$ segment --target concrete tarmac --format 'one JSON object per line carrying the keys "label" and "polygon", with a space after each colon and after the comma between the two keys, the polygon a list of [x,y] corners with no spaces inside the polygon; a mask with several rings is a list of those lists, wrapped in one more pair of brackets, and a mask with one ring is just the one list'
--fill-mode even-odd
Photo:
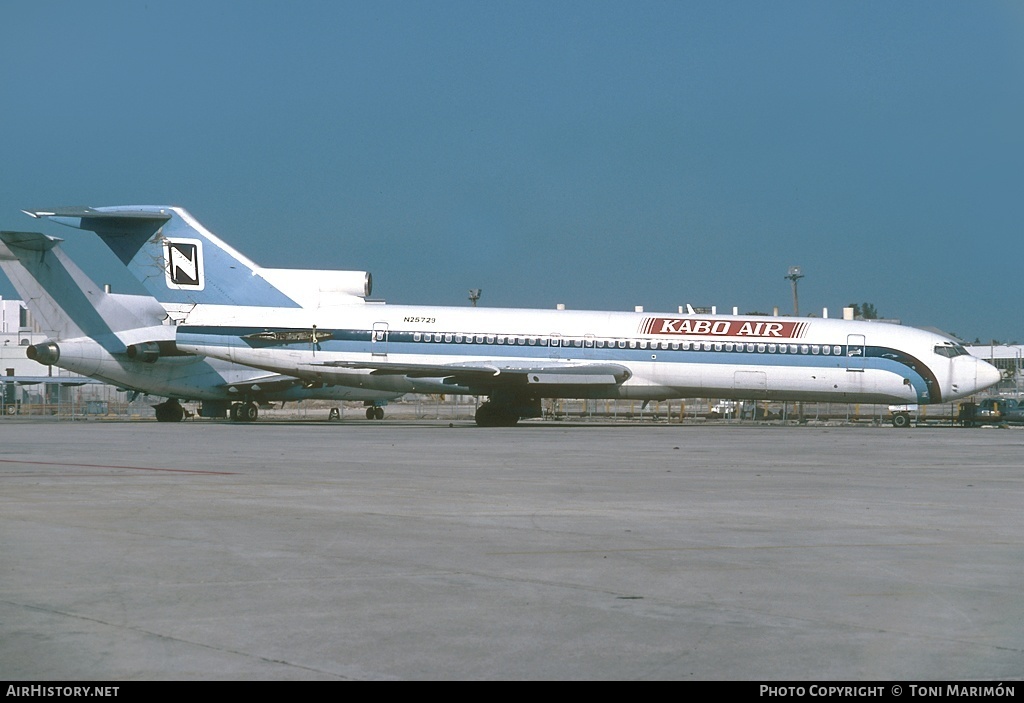
{"label": "concrete tarmac", "polygon": [[504,430],[424,422],[267,423],[14,421],[0,421],[0,679],[13,680],[263,679],[268,680],[448,679],[1019,680],[1024,676],[1024,482],[1021,430],[862,427],[525,425]]}

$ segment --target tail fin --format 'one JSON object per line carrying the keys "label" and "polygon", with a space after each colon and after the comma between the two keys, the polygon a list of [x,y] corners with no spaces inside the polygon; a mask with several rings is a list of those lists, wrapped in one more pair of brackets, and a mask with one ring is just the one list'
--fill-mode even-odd
{"label": "tail fin", "polygon": [[124,295],[103,292],[59,247],[60,239],[36,232],[16,232],[2,231],[0,235],[0,266],[26,304],[35,319],[50,337],[57,340],[90,337],[111,353],[125,352],[127,345],[144,341],[174,339],[174,328],[163,324],[166,313],[156,300],[148,296]]}
{"label": "tail fin", "polygon": [[24,211],[32,217],[45,217],[68,226],[96,232],[153,296],[162,303],[314,308],[330,305],[361,302],[371,293],[372,279],[368,272],[273,269],[262,268],[210,232],[182,208],[153,206],[119,206],[98,208],[76,207]]}

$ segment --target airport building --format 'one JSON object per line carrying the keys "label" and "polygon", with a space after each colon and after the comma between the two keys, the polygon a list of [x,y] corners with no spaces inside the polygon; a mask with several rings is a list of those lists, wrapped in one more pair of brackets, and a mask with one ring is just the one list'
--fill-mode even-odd
{"label": "airport building", "polygon": [[[0,387],[0,413],[11,415],[30,410],[35,414],[78,414],[90,411],[94,413],[107,410],[112,399],[126,399],[126,393],[106,384],[99,383],[57,367],[44,366],[27,357],[26,350],[31,345],[45,341],[48,336],[38,326],[21,300],[0,299],[0,376],[19,378],[19,382],[1,382]],[[48,377],[55,380],[51,383],[47,382]],[[83,382],[76,386],[78,378]]]}
{"label": "airport building", "polygon": [[7,376],[34,376],[47,375],[46,368],[27,358],[26,351],[28,346],[44,340],[46,336],[34,325],[30,314],[21,300],[9,300],[0,298],[0,374]]}

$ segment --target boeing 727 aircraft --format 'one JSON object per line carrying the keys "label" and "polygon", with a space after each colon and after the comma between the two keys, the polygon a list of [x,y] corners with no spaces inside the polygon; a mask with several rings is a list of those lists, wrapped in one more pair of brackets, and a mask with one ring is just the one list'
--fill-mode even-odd
{"label": "boeing 727 aircraft", "polygon": [[[53,336],[49,341],[26,348],[29,356],[44,365],[52,365],[124,388],[169,399],[155,407],[159,421],[179,421],[184,413],[178,399],[201,400],[200,415],[223,418],[229,408],[232,419],[255,420],[259,402],[297,400],[312,398],[378,403],[400,396],[401,392],[345,386],[328,387],[320,383],[311,388],[296,377],[274,374],[216,359],[209,359],[175,349],[176,328],[165,324],[166,313],[153,297],[105,293],[60,251],[58,239],[34,232],[0,232],[0,265],[36,319]],[[68,385],[90,382],[63,377],[17,378],[2,377],[13,382],[42,382]]]}
{"label": "boeing 727 aircraft", "polygon": [[319,304],[307,287],[304,297],[289,294],[280,270],[262,269],[212,235],[181,208],[132,206],[108,208],[73,208],[26,213],[96,232],[176,318],[175,348],[320,383],[411,390],[424,383],[453,391],[489,397],[475,416],[479,425],[514,425],[519,419],[540,416],[543,397],[657,400],[697,397],[850,402],[934,404],[968,396],[999,381],[999,370],[969,355],[952,337],[887,323],[807,318],[382,305],[367,303],[369,274],[352,271],[347,280],[364,286],[321,287]]}

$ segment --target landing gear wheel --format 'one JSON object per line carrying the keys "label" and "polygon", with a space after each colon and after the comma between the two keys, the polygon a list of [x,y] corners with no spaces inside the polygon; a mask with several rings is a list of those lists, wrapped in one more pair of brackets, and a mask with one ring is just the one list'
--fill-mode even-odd
{"label": "landing gear wheel", "polygon": [[259,413],[258,406],[254,403],[235,403],[230,406],[229,416],[232,421],[245,422],[255,421],[258,417]]}
{"label": "landing gear wheel", "polygon": [[373,420],[375,417],[375,407],[367,407],[365,415],[367,420]]}
{"label": "landing gear wheel", "polygon": [[892,422],[893,426],[897,428],[905,428],[910,426],[910,415],[906,413],[897,413],[893,415]]}
{"label": "landing gear wheel", "polygon": [[379,406],[374,408],[374,419],[379,420],[383,420],[385,415],[384,408]]}
{"label": "landing gear wheel", "polygon": [[170,399],[162,403],[153,406],[155,411],[157,422],[180,422],[184,417],[184,410],[176,399]]}
{"label": "landing gear wheel", "polygon": [[483,427],[509,427],[514,426],[518,423],[519,417],[515,412],[508,408],[500,406],[495,406],[488,402],[484,402],[477,410],[475,416],[475,420],[478,426]]}

